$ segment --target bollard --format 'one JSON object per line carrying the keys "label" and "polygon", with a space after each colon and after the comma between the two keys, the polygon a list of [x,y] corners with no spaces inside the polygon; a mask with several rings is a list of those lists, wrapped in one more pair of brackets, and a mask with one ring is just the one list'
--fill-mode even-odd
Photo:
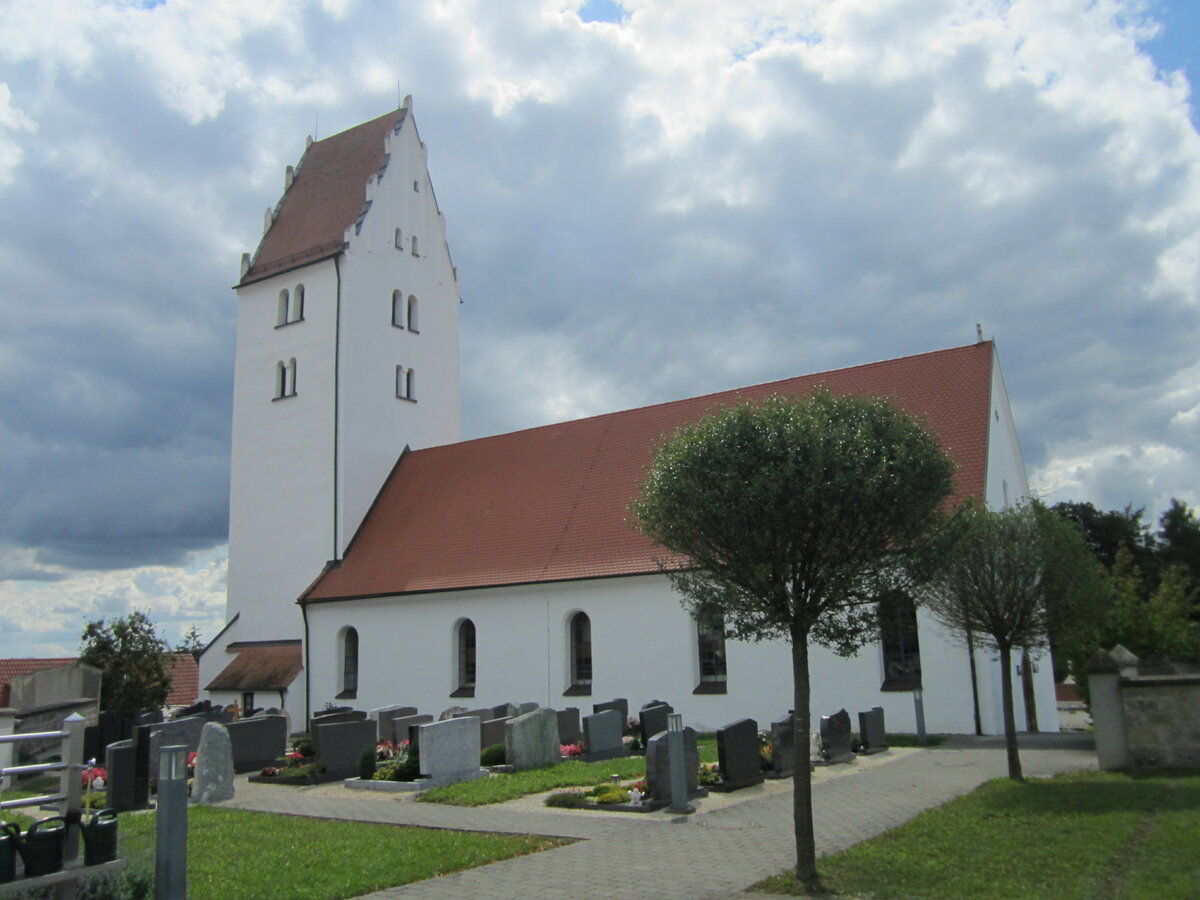
{"label": "bollard", "polygon": [[925,720],[923,704],[923,689],[917,687],[913,692],[917,730],[918,741],[919,745],[924,746],[927,744],[927,740]]}
{"label": "bollard", "polygon": [[669,811],[676,813],[687,813],[691,811],[688,805],[682,720],[682,715],[677,712],[667,715],[668,747],[668,755],[670,775],[671,801]]}
{"label": "bollard", "polygon": [[159,762],[156,839],[155,900],[186,900],[187,886],[187,816],[188,808],[186,746],[161,747]]}

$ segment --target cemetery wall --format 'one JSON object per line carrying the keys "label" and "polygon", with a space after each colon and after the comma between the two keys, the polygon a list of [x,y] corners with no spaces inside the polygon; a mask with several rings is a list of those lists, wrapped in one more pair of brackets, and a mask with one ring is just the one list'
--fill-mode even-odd
{"label": "cemetery wall", "polygon": [[1121,679],[1120,686],[1130,764],[1135,767],[1164,768],[1200,768],[1200,677],[1189,675],[1170,676],[1141,676]]}

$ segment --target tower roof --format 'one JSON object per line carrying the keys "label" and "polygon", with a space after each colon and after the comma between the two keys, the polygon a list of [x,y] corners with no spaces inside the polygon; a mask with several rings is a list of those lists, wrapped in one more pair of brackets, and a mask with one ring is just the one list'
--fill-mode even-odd
{"label": "tower roof", "polygon": [[398,462],[340,562],[331,563],[301,598],[301,603],[456,589],[654,573],[665,551],[631,527],[628,506],[660,440],[720,405],[778,394],[808,395],[823,387],[837,394],[882,396],[924,421],[957,465],[952,503],[985,498],[993,352],[991,341],[973,345],[843,369],[406,453]]}
{"label": "tower roof", "polygon": [[345,231],[363,211],[367,181],[385,165],[385,134],[399,129],[409,110],[403,107],[387,114],[311,144],[306,151],[290,186],[285,192],[274,221],[261,240],[250,267],[239,282],[244,285],[334,255],[342,250]]}

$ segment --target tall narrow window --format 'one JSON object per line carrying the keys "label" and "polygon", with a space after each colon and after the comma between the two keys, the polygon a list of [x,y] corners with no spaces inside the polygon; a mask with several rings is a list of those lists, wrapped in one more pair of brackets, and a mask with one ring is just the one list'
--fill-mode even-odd
{"label": "tall narrow window", "polygon": [[723,625],[703,624],[697,621],[697,645],[699,669],[699,684],[693,693],[725,693],[727,689],[727,673],[725,639]]}
{"label": "tall narrow window", "polygon": [[570,644],[570,686],[566,695],[590,695],[592,680],[592,649],[590,623],[589,617],[584,612],[577,612],[571,617],[569,626]]}
{"label": "tall narrow window", "polygon": [[403,292],[399,290],[394,290],[392,294],[392,326],[399,328],[404,328],[406,307]]}
{"label": "tall narrow window", "polygon": [[286,369],[285,388],[284,396],[295,396],[297,393],[297,364],[295,358],[291,358],[288,362]]}
{"label": "tall narrow window", "polygon": [[341,638],[341,690],[337,695],[337,699],[355,698],[357,693],[359,661],[359,640],[357,630],[351,627],[347,627],[343,630]]}
{"label": "tall narrow window", "polygon": [[416,236],[412,236],[411,241],[411,254],[414,258],[419,256],[418,247],[418,240]]}
{"label": "tall narrow window", "polygon": [[456,638],[457,686],[451,694],[452,697],[474,697],[476,681],[476,631],[473,622],[467,618],[458,623]]}
{"label": "tall narrow window", "polygon": [[915,607],[910,597],[902,591],[892,591],[880,598],[878,608],[884,676],[881,691],[909,691],[922,687],[918,627]]}
{"label": "tall narrow window", "polygon": [[419,333],[418,304],[417,298],[413,295],[409,295],[407,302],[407,325],[409,330],[414,333]]}
{"label": "tall narrow window", "polygon": [[289,303],[289,293],[287,289],[282,289],[278,295],[277,316],[277,326],[281,326],[288,323],[290,310]]}
{"label": "tall narrow window", "polygon": [[402,229],[396,227],[394,238],[394,246],[398,249],[403,249],[403,240]]}
{"label": "tall narrow window", "polygon": [[291,322],[297,322],[304,319],[304,311],[305,289],[303,284],[297,284],[295,288],[289,320]]}
{"label": "tall narrow window", "polygon": [[276,363],[275,384],[275,399],[280,399],[286,396],[287,384],[287,369],[286,365],[282,360]]}
{"label": "tall narrow window", "polygon": [[415,388],[414,373],[412,369],[408,369],[401,365],[397,365],[395,372],[395,382],[396,398],[408,400],[415,402]]}

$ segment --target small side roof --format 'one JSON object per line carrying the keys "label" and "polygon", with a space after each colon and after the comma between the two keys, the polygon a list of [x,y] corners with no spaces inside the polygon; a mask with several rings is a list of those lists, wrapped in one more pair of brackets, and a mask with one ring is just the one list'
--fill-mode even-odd
{"label": "small side roof", "polygon": [[773,394],[810,394],[823,387],[835,393],[884,396],[901,408],[924,419],[957,464],[953,502],[985,497],[993,353],[991,341],[973,345],[800,377],[735,390],[406,453],[400,459],[340,562],[331,563],[300,599],[302,603],[458,589],[652,573],[664,551],[630,526],[627,508],[661,438],[716,407],[743,399],[761,399]]}
{"label": "small side roof", "polygon": [[229,649],[237,651],[237,656],[205,687],[206,691],[274,691],[285,690],[290,686],[302,669],[302,649],[300,640],[271,642],[231,644]]}

